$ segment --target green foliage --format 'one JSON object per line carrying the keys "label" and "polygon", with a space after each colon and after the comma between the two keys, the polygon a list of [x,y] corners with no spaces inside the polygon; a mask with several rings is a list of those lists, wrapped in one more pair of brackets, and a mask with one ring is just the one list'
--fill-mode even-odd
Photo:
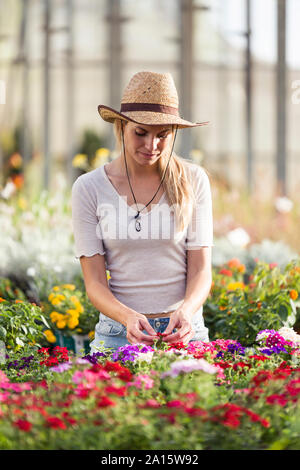
{"label": "green foliage", "polygon": [[40,341],[44,339],[43,331],[45,327],[50,328],[42,312],[41,308],[26,301],[13,302],[7,301],[3,301],[0,305],[0,340],[3,341],[8,349],[17,350],[23,347],[27,344],[35,344],[39,347],[41,345]]}
{"label": "green foliage", "polygon": [[7,300],[14,300],[18,299],[23,300],[27,300],[25,295],[24,292],[9,279],[7,278],[0,278],[0,298]]}
{"label": "green foliage", "polygon": [[92,130],[87,129],[83,133],[82,140],[79,147],[78,153],[87,155],[89,163],[91,164],[96,152],[99,148],[107,146],[106,145],[106,139],[103,139],[99,134]]}
{"label": "green foliage", "polygon": [[300,265],[300,259],[295,259],[286,266],[282,273],[277,266],[258,261],[251,274],[245,272],[245,267],[236,260],[234,264],[232,260],[222,267],[213,271],[213,286],[207,301],[204,306],[205,323],[209,329],[211,339],[223,338],[228,339],[236,339],[245,346],[249,346],[254,343],[257,332],[266,329],[273,329],[277,330],[284,326],[290,327],[297,324],[299,320]]}

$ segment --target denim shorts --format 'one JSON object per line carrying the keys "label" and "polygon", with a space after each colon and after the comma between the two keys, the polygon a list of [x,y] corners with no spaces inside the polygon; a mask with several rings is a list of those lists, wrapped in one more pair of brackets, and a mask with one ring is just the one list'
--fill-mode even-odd
{"label": "denim shorts", "polygon": [[[128,341],[126,337],[127,333],[126,327],[120,323],[100,313],[98,322],[95,328],[95,339],[90,343],[91,349],[91,354],[98,351],[97,347],[99,347],[101,341],[105,348],[111,348],[115,350],[120,347],[130,343]],[[205,326],[203,318],[203,307],[201,307],[194,315],[192,319],[192,326],[195,333],[194,337],[189,341],[200,341],[209,342],[208,330]],[[169,321],[168,317],[148,318],[147,319],[154,330],[157,332],[163,333],[168,325]],[[148,334],[145,330],[144,334]]]}

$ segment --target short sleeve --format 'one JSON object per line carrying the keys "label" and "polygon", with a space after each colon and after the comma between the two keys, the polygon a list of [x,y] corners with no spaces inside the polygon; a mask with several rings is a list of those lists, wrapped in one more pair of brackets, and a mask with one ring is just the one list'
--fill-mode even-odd
{"label": "short sleeve", "polygon": [[72,215],[72,224],[75,246],[75,257],[87,256],[88,257],[98,253],[104,256],[105,252],[101,235],[99,220],[97,216],[97,202],[96,195],[91,194],[91,188],[86,187],[82,175],[75,180],[72,187],[71,203]]}
{"label": "short sleeve", "polygon": [[195,196],[195,204],[192,215],[191,220],[187,229],[186,243],[185,248],[188,250],[197,249],[203,246],[214,246],[213,239],[213,225],[212,202],[210,183],[207,173],[199,166],[193,165],[193,169],[191,172],[192,184],[194,188]]}

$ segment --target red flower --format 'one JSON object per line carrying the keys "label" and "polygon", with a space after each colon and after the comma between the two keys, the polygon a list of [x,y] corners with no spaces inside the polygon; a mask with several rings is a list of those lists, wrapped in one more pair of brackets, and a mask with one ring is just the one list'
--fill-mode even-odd
{"label": "red flower", "polygon": [[38,352],[39,353],[40,353],[48,357],[49,355],[49,348],[47,348],[43,347],[39,349]]}
{"label": "red flower", "polygon": [[208,415],[207,411],[204,410],[200,408],[196,408],[190,407],[185,406],[184,411],[191,416],[200,416],[207,417]]}
{"label": "red flower", "polygon": [[99,419],[100,420],[94,420],[93,423],[94,425],[98,426],[103,424],[103,421]]}
{"label": "red flower", "polygon": [[54,416],[51,416],[47,417],[45,422],[45,426],[48,427],[55,429],[66,429],[66,424],[59,418]]}
{"label": "red flower", "polygon": [[105,387],[104,391],[109,394],[115,394],[119,396],[124,396],[126,394],[126,390],[127,390],[125,386],[121,387],[117,387],[114,385],[109,386]]}
{"label": "red flower", "polygon": [[251,366],[251,365],[242,361],[239,362],[234,364],[233,366],[233,370],[237,370],[239,368],[237,367],[243,368],[248,367],[250,370]]}
{"label": "red flower", "polygon": [[104,370],[108,372],[112,371],[116,371],[117,372],[123,369],[123,368],[119,363],[115,362],[113,362],[107,361],[104,366]]}
{"label": "red flower", "polygon": [[118,378],[123,381],[128,382],[130,382],[132,379],[132,374],[128,369],[124,367],[118,373]]}
{"label": "red flower", "polygon": [[186,346],[183,342],[174,342],[173,344],[172,342],[168,349],[173,349],[171,348],[180,349],[185,349],[187,348],[187,344]]}
{"label": "red flower", "polygon": [[295,379],[293,380],[287,384],[286,389],[290,396],[298,396],[300,393],[300,379]]}
{"label": "red flower", "polygon": [[266,398],[266,402],[269,404],[277,404],[281,406],[285,406],[287,402],[286,397],[285,399],[284,395],[274,394],[267,397]]}
{"label": "red flower", "polygon": [[67,422],[72,425],[75,425],[77,422],[77,420],[71,417],[68,412],[63,412],[62,415]]}
{"label": "red flower", "polygon": [[32,427],[32,423],[26,420],[19,419],[13,423],[14,426],[19,428],[21,430],[26,432],[30,431]]}
{"label": "red flower", "polygon": [[228,269],[224,268],[220,270],[219,273],[220,274],[226,275],[227,276],[232,277],[232,271]]}
{"label": "red flower", "polygon": [[264,361],[271,358],[268,357],[263,355],[253,355],[248,357],[251,359],[255,359],[257,361]]}
{"label": "red flower", "polygon": [[167,402],[166,405],[168,408],[180,408],[184,406],[184,404],[179,400],[174,400],[169,402]]}
{"label": "red flower", "polygon": [[97,406],[99,408],[105,408],[110,406],[114,406],[117,404],[114,401],[109,398],[105,396],[104,396],[98,401]]}

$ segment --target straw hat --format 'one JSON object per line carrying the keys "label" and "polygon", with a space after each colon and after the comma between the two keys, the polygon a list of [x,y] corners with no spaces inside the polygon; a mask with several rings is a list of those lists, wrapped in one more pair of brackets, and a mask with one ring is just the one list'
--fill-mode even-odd
{"label": "straw hat", "polygon": [[163,74],[145,71],[134,74],[124,91],[121,103],[121,110],[117,111],[107,106],[103,105],[98,105],[98,111],[101,117],[106,121],[113,123],[116,118],[147,125],[158,125],[171,124],[176,125],[180,128],[194,127],[208,124],[208,122],[195,123],[182,119],[179,114],[179,104],[178,95],[172,75],[168,73]]}

